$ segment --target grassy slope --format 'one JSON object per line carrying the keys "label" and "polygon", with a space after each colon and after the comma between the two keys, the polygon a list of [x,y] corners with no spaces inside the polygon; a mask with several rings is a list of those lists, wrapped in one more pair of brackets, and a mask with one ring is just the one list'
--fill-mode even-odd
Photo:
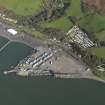
{"label": "grassy slope", "polygon": [[91,51],[92,53],[101,58],[105,58],[105,48],[92,48]]}
{"label": "grassy slope", "polygon": [[57,20],[52,22],[43,22],[40,24],[44,27],[50,28],[49,27],[58,29],[62,30],[66,32],[74,25],[69,21],[68,16],[75,16],[78,20],[78,18],[83,17],[83,14],[81,10],[80,1],[82,0],[71,0],[73,1],[70,0],[71,5],[64,15],[64,16]]}
{"label": "grassy slope", "polygon": [[[75,16],[78,20],[81,16],[83,18],[77,22],[80,26],[84,28],[90,32],[92,32],[96,33],[96,37],[101,40],[104,40],[105,42],[105,31],[97,33],[100,29],[105,28],[105,17],[99,15],[95,13],[93,13],[86,17],[83,17],[86,15],[82,13],[81,8],[81,0],[72,0],[72,1],[70,0],[71,4],[71,5],[64,15],[64,16],[59,19],[52,22],[41,22],[42,27],[49,27],[58,29],[62,30],[66,32],[74,25],[69,21],[68,16]],[[42,0],[0,0],[0,6],[3,6],[15,12],[16,14],[25,16],[27,15],[31,15],[35,13],[40,9],[41,1]],[[105,55],[105,48],[99,48],[95,49],[90,50],[95,54],[100,57],[104,57]],[[43,35],[41,33],[37,32],[35,32],[35,37],[40,37],[41,39]]]}
{"label": "grassy slope", "polygon": [[83,12],[81,10],[81,0],[70,0],[71,2],[70,8],[68,9],[66,13],[68,17],[69,16],[75,16],[77,19],[84,16]]}
{"label": "grassy slope", "polygon": [[105,29],[104,31],[97,33],[96,36],[100,41],[105,41]]}
{"label": "grassy slope", "polygon": [[42,40],[46,39],[46,38],[45,34],[42,33],[38,31],[34,30],[34,32],[31,28],[27,27],[23,27],[25,28],[21,29],[28,33],[31,33],[34,37]]}
{"label": "grassy slope", "polygon": [[2,6],[15,12],[16,14],[26,16],[27,15],[31,15],[35,13],[35,11],[36,13],[38,9],[39,10],[41,4],[41,0],[0,0],[0,6]]}
{"label": "grassy slope", "polygon": [[64,31],[68,31],[73,25],[66,16],[65,16],[61,18],[52,22],[41,22],[41,25],[42,27],[51,28],[49,27],[59,29]]}
{"label": "grassy slope", "polygon": [[91,14],[85,18],[84,18],[78,22],[80,26],[85,28],[87,31],[96,33],[97,32],[104,28],[105,28],[105,17],[101,16],[96,13],[93,13]]}
{"label": "grassy slope", "polygon": [[[84,17],[83,18],[78,22],[80,26],[84,27],[89,31],[98,32],[101,28],[105,27],[105,17],[99,15],[95,13],[93,14],[88,15],[90,16],[85,17],[84,18],[85,14],[82,13],[81,8],[81,0],[69,0],[71,4],[69,8],[64,15],[64,16],[57,20],[52,22],[43,22],[40,24],[44,27],[50,27],[60,29],[66,31],[67,31],[73,26],[71,22],[69,21],[68,16],[75,16],[78,20],[80,17]],[[41,0],[0,0],[0,5],[5,7],[9,9],[14,11],[16,14],[21,15],[31,15],[37,12],[37,10],[41,9],[40,8],[41,2]]]}

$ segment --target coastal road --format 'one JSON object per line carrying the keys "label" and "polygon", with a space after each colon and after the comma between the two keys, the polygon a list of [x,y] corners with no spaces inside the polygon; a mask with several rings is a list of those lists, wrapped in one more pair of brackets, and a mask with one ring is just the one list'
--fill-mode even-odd
{"label": "coastal road", "polygon": [[4,37],[10,40],[11,41],[23,43],[33,48],[38,47],[43,47],[47,48],[47,45],[43,42],[37,39],[31,35],[27,33],[21,32],[18,31],[18,34],[14,36],[15,35],[13,35],[8,32],[7,33],[7,29],[12,28],[14,29],[14,27],[11,27],[3,23],[0,23],[0,36]]}

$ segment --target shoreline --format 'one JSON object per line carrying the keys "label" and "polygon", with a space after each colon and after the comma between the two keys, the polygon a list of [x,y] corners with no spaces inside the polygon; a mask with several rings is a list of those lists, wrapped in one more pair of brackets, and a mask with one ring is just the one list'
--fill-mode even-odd
{"label": "shoreline", "polygon": [[[65,75],[60,74],[62,75],[58,75],[54,74],[54,76],[49,76],[55,79],[62,79],[66,80],[73,79],[85,79],[99,81],[97,82],[104,83],[105,85],[105,80],[101,78],[96,76],[93,74],[93,76],[77,76],[66,73],[63,74]],[[39,75],[40,76],[36,75],[38,76],[33,76],[29,75],[27,71],[25,73],[24,70],[22,74],[20,73],[19,75],[18,72],[17,72],[13,69],[9,71],[6,71],[5,73],[5,70],[3,74],[6,75],[8,75],[10,73],[14,73],[14,71],[16,76],[25,77],[42,77]],[[43,74],[43,76],[44,76],[44,75]]]}
{"label": "shoreline", "polygon": [[[18,32],[17,35],[14,36],[8,32],[7,33],[7,29],[11,28],[11,26],[9,26],[4,23],[1,23],[0,21],[0,36],[10,40],[12,42],[17,42],[22,43],[28,45],[28,46],[33,48],[37,47],[41,47],[39,46],[43,47],[47,48],[47,47],[46,43],[38,39],[27,33],[21,32],[22,31],[16,31]],[[16,29],[17,30],[17,28],[13,28]]]}
{"label": "shoreline", "polygon": [[[1,27],[0,32],[0,36],[8,39],[12,42],[17,42],[22,43],[28,45],[28,46],[33,48],[37,47],[41,47],[39,46],[46,48],[48,48],[48,46],[43,42],[32,36],[22,32],[17,32],[19,33],[15,36],[12,35],[7,32],[7,29],[12,27],[10,26],[9,26],[4,23],[1,23],[0,21],[0,29]],[[77,76],[77,77],[74,75],[75,76],[71,75],[68,76],[68,75],[63,76],[65,75],[61,76],[56,76],[58,77],[55,76],[54,78],[69,79],[86,79],[95,80],[100,82],[105,83],[105,80],[102,79],[94,75],[90,75],[90,77],[87,73],[85,76],[83,75],[84,76],[80,75],[82,76]],[[73,59],[72,57],[71,59]],[[76,60],[75,62],[77,62]]]}
{"label": "shoreline", "polygon": [[71,79],[83,79],[94,80],[105,84],[105,80],[102,79],[94,75],[93,77],[81,77],[83,76],[79,77],[61,77],[57,76],[59,77],[53,77],[56,79],[68,79],[66,80]]}

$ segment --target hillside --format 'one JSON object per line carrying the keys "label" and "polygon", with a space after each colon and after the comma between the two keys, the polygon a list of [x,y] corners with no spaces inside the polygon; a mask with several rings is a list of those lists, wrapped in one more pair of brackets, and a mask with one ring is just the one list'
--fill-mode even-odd
{"label": "hillside", "polygon": [[[66,33],[75,25],[77,25],[81,27],[81,29],[85,30],[89,34],[91,38],[99,40],[101,43],[101,44],[105,46],[105,16],[102,15],[105,15],[105,0],[83,0],[87,5],[90,10],[95,6],[95,10],[93,11],[84,11],[84,9],[82,3],[83,3],[82,0],[56,0],[59,1],[63,1],[63,5],[62,2],[58,3],[59,4],[55,6],[56,3],[51,1],[56,1],[54,0],[43,0],[44,1],[46,1],[42,7],[42,1],[42,0],[4,0],[0,0],[0,8],[2,8],[0,12],[4,10],[6,11],[6,9],[8,14],[9,12],[7,11],[11,11],[11,13],[15,13],[14,15],[20,16],[18,20],[21,25],[25,26],[24,29],[24,31],[28,31],[30,33],[37,33],[37,37],[39,37],[42,39],[43,34],[38,33],[40,32],[42,33],[44,32],[42,31],[47,29],[47,32],[56,31],[62,31]],[[28,27],[30,26],[36,28],[36,32],[32,32],[32,30]],[[45,9],[47,10],[47,14],[46,12],[43,13],[44,8]],[[50,35],[50,33],[43,33],[46,35]],[[100,52],[101,57],[103,57],[101,53]],[[37,23],[39,27],[35,27],[37,26]],[[52,12],[51,9],[48,8],[52,8]],[[60,36],[62,37],[61,33]],[[42,12],[38,12],[41,11],[43,11]],[[101,14],[99,12],[100,10]],[[53,10],[54,8],[54,12]],[[4,13],[6,13],[5,11]],[[52,14],[53,12],[53,16]],[[50,1],[52,2],[49,2]],[[93,50],[94,52],[94,49]],[[97,53],[96,54],[97,56]]]}
{"label": "hillside", "polygon": [[105,15],[105,0],[86,0],[86,4],[87,4],[89,8],[93,8],[93,6],[95,6],[99,12],[103,15]]}
{"label": "hillside", "polygon": [[40,9],[41,5],[41,0],[0,0],[0,7],[2,7],[10,10],[14,12],[15,14],[24,16],[31,15],[35,13]]}

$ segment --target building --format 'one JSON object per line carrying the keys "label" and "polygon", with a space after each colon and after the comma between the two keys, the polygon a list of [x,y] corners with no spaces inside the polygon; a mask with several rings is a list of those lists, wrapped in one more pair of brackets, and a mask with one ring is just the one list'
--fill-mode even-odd
{"label": "building", "polygon": [[69,41],[77,44],[81,47],[84,48],[88,48],[94,46],[94,43],[88,38],[87,34],[82,31],[78,26],[74,26],[67,34],[67,39],[68,37]]}
{"label": "building", "polygon": [[103,64],[98,66],[97,65],[96,70],[97,70],[101,72],[105,72],[105,64]]}
{"label": "building", "polygon": [[17,34],[17,31],[13,29],[9,29],[7,30],[10,34],[15,35]]}

